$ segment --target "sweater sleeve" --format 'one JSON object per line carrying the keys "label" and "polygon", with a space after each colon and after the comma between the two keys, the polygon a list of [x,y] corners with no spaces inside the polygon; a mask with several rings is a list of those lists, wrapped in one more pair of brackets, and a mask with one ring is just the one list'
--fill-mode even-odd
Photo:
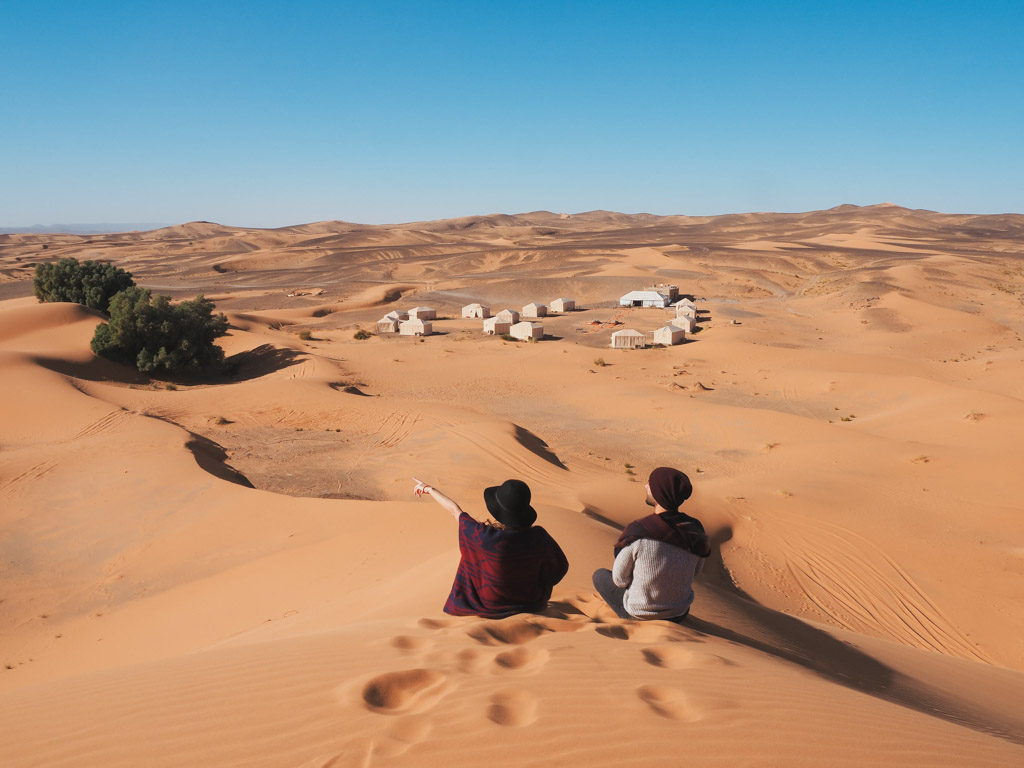
{"label": "sweater sleeve", "polygon": [[622,549],[615,559],[612,571],[612,576],[614,584],[621,588],[627,588],[631,585],[633,578],[633,571],[635,559],[635,542]]}

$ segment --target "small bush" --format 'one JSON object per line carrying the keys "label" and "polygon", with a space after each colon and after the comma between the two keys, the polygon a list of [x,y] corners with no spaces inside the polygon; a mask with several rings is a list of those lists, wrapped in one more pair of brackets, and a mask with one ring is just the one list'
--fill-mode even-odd
{"label": "small bush", "polygon": [[307,330],[303,330],[298,333],[298,338],[304,341],[308,341],[312,340],[312,336],[311,331]]}
{"label": "small bush", "polygon": [[54,262],[37,264],[33,281],[34,294],[40,302],[73,302],[107,313],[113,295],[135,286],[130,273],[106,262],[86,261],[81,263],[71,257]]}
{"label": "small bush", "polygon": [[91,345],[94,352],[113,360],[133,364],[142,372],[177,372],[202,369],[221,362],[224,357],[223,351],[213,341],[227,332],[227,318],[222,314],[213,315],[213,303],[201,295],[194,300],[171,304],[168,296],[158,295],[153,297],[148,289],[132,287],[114,296],[110,303],[110,321],[97,326]]}
{"label": "small bush", "polygon": [[502,336],[500,337],[506,341],[517,341],[516,337],[512,336],[511,334],[506,333],[501,335]]}
{"label": "small bush", "polygon": [[605,367],[609,365],[602,357],[598,357],[593,362],[595,366],[601,367]]}
{"label": "small bush", "polygon": [[371,338],[371,334],[364,330],[360,329],[354,333],[353,338],[357,340],[365,340]]}

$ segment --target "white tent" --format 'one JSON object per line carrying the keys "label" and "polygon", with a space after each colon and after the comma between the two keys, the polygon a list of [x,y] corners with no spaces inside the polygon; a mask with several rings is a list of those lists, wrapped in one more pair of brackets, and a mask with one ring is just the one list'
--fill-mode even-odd
{"label": "white tent", "polygon": [[524,318],[530,317],[537,318],[547,316],[547,306],[545,305],[533,302],[523,307],[522,314]]}
{"label": "white tent", "polygon": [[681,306],[686,306],[696,309],[696,304],[691,299],[687,298],[683,298],[673,303],[672,306],[677,308]]}
{"label": "white tent", "polygon": [[408,314],[410,319],[414,318],[422,320],[432,320],[436,319],[436,310],[428,307],[419,306],[409,310]]}
{"label": "white tent", "polygon": [[432,323],[414,317],[406,321],[400,323],[399,328],[400,335],[417,336],[424,336],[432,334]]}
{"label": "white tent", "polygon": [[378,333],[393,333],[398,332],[401,321],[388,315],[386,315],[376,322],[376,329]]}
{"label": "white tent", "polygon": [[478,303],[475,303],[464,306],[462,309],[462,318],[490,318],[490,310],[489,308]]}
{"label": "white tent", "polygon": [[677,315],[675,319],[672,321],[672,325],[683,329],[688,333],[694,333],[696,326],[696,320],[694,317],[686,315]]}
{"label": "white tent", "polygon": [[686,333],[684,329],[670,324],[654,330],[654,343],[669,346],[680,344],[685,340]]}
{"label": "white tent", "polygon": [[485,334],[492,335],[500,335],[509,333],[511,323],[498,317],[490,317],[483,320],[483,329]]}
{"label": "white tent", "polygon": [[536,339],[540,339],[544,337],[543,325],[539,323],[524,321],[512,325],[509,331],[510,334],[517,339],[525,340],[531,338]]}
{"label": "white tent", "polygon": [[685,316],[696,317],[696,311],[695,307],[690,306],[686,305],[675,305],[676,316]]}
{"label": "white tent", "polygon": [[612,333],[610,346],[614,348],[624,349],[639,348],[646,346],[646,339],[645,334],[632,329],[624,329]]}
{"label": "white tent", "polygon": [[554,300],[550,303],[550,308],[552,311],[561,313],[575,310],[575,301],[570,298],[561,297]]}
{"label": "white tent", "polygon": [[519,322],[520,318],[519,312],[508,309],[504,309],[494,315],[494,316],[510,323],[510,325]]}
{"label": "white tent", "polygon": [[658,307],[663,308],[667,306],[669,302],[668,296],[653,290],[634,290],[620,297],[619,302],[621,306],[648,307]]}

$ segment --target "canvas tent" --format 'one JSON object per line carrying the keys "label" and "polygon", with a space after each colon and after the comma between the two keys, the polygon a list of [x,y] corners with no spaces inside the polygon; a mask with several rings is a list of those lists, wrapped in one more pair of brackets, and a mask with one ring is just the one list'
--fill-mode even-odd
{"label": "canvas tent", "polygon": [[399,335],[418,336],[424,336],[432,334],[432,324],[428,321],[413,317],[399,324]]}
{"label": "canvas tent", "polygon": [[512,323],[498,317],[484,318],[483,327],[484,333],[490,335],[500,335],[508,333]]}
{"label": "canvas tent", "polygon": [[547,316],[547,306],[545,305],[533,302],[523,307],[522,314],[524,318],[530,317],[537,318]]}
{"label": "canvas tent", "polygon": [[694,333],[696,326],[696,320],[694,317],[686,315],[679,315],[672,321],[672,325],[683,329],[688,333]]}
{"label": "canvas tent", "polygon": [[489,308],[478,303],[475,303],[464,306],[462,309],[462,318],[490,318],[490,312]]}
{"label": "canvas tent", "polygon": [[680,344],[685,340],[686,333],[684,329],[670,324],[654,330],[654,343],[669,346]]}
{"label": "canvas tent", "polygon": [[377,321],[376,326],[377,333],[394,333],[399,331],[400,322],[397,318],[393,318],[389,316],[385,316]]}
{"label": "canvas tent", "polygon": [[382,333],[393,333],[399,331],[399,326],[401,322],[409,319],[408,313],[396,310],[393,310],[377,321],[377,332]]}
{"label": "canvas tent", "polygon": [[632,329],[624,329],[612,333],[610,347],[618,349],[623,349],[640,348],[646,346],[646,339],[645,334]]}
{"label": "canvas tent", "polygon": [[434,309],[427,307],[420,306],[409,310],[408,314],[411,320],[413,318],[423,320],[432,320],[436,319],[436,312]]}
{"label": "canvas tent", "polygon": [[543,325],[539,323],[525,321],[513,324],[508,332],[517,339],[525,340],[530,338],[539,339],[544,337]]}
{"label": "canvas tent", "polygon": [[656,291],[650,290],[634,290],[620,297],[619,303],[621,306],[644,307],[658,307],[663,308],[668,305],[669,301],[667,296]]}
{"label": "canvas tent", "polygon": [[696,305],[695,302],[688,298],[683,298],[673,303],[672,306],[678,309],[679,307],[683,306],[690,307],[696,309]]}
{"label": "canvas tent", "polygon": [[558,313],[573,311],[575,308],[575,303],[574,299],[561,297],[554,300],[550,303],[550,309],[555,312],[560,312]]}
{"label": "canvas tent", "polygon": [[508,322],[511,325],[519,322],[520,318],[519,312],[508,309],[503,309],[494,316]]}
{"label": "canvas tent", "polygon": [[696,317],[696,310],[694,307],[686,305],[675,305],[676,316],[685,316]]}

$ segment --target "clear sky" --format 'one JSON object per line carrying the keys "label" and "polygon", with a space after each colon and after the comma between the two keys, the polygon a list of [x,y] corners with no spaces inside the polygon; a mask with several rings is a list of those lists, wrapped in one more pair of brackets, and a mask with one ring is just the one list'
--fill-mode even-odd
{"label": "clear sky", "polygon": [[1024,212],[1024,1],[844,2],[600,2],[474,2],[138,0],[5,1],[0,29],[0,226],[101,222],[177,222],[202,219],[243,226],[276,226],[326,219],[384,223],[497,212],[610,210],[692,215],[761,210],[796,211],[884,201],[950,212]]}

